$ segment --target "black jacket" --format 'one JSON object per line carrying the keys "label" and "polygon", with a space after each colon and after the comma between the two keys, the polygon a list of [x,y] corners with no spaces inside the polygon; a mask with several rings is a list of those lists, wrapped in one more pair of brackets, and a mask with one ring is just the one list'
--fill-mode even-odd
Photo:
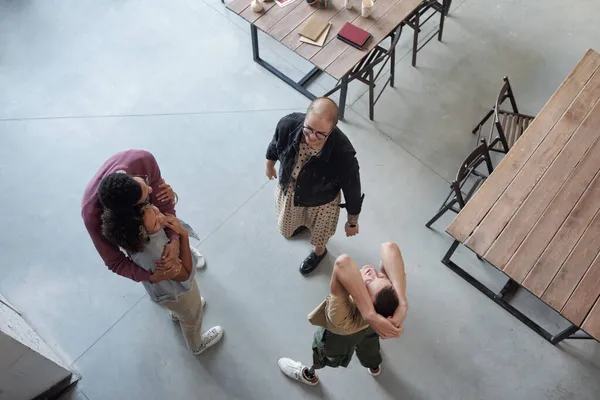
{"label": "black jacket", "polygon": [[[326,204],[334,200],[341,189],[344,195],[347,210],[349,215],[359,215],[362,205],[362,196],[358,162],[355,156],[356,152],[346,135],[336,127],[330,135],[318,156],[311,157],[304,165],[298,176],[295,188],[294,205],[302,207],[312,207]],[[279,184],[283,190],[287,190],[298,155],[299,149],[303,134],[302,130],[305,114],[295,113],[284,117],[279,121],[273,138],[267,149],[266,158],[272,161],[279,161]]]}

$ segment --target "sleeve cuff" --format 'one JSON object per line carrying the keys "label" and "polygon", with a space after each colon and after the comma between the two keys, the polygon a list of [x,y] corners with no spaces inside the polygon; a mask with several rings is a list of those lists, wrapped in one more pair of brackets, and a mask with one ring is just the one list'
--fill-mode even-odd
{"label": "sleeve cuff", "polygon": [[152,273],[149,271],[144,270],[140,267],[139,269],[141,270],[138,274],[138,276],[137,277],[139,282],[149,282],[150,277]]}

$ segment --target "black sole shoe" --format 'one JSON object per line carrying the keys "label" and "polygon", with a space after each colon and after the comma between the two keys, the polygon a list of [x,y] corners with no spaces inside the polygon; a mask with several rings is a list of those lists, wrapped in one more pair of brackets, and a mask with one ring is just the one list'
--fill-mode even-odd
{"label": "black sole shoe", "polygon": [[309,229],[305,226],[300,226],[295,230],[291,236],[292,237],[294,237]]}
{"label": "black sole shoe", "polygon": [[324,252],[320,257],[313,251],[309,254],[301,264],[299,270],[302,275],[307,275],[316,269],[321,261],[324,259],[328,252],[326,248]]}

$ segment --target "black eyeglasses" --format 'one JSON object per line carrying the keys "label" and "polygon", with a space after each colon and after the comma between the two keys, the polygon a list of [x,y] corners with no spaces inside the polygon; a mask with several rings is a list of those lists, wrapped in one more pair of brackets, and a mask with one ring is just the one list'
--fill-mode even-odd
{"label": "black eyeglasses", "polygon": [[304,125],[302,129],[303,129],[303,134],[306,136],[313,134],[320,140],[324,140],[327,139],[335,127],[335,126],[327,133],[316,131],[310,127],[306,125]]}

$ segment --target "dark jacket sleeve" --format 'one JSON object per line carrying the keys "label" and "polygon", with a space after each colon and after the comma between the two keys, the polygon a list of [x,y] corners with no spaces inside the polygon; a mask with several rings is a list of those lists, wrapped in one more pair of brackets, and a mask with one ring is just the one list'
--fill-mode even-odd
{"label": "dark jacket sleeve", "polygon": [[293,113],[282,118],[278,123],[273,137],[267,149],[266,156],[267,159],[273,161],[279,161],[279,150],[283,147],[284,149],[288,142],[293,139],[293,134],[304,119],[304,114],[297,113]]}
{"label": "dark jacket sleeve", "polygon": [[362,194],[358,161],[353,151],[344,155],[342,165],[340,172],[340,182],[346,204],[346,208],[349,215],[359,215],[362,208]]}
{"label": "dark jacket sleeve", "polygon": [[267,149],[266,155],[266,159],[273,161],[278,161],[278,155],[277,146],[280,139],[284,123],[284,119],[279,121],[277,126],[273,137]]}

